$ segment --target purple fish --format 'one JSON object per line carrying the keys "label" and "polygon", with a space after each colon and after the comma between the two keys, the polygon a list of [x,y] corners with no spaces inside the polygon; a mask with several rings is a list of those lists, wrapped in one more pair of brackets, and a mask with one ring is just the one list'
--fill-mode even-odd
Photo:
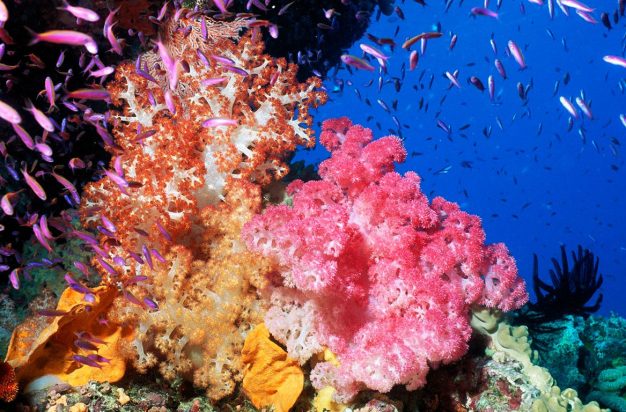
{"label": "purple fish", "polygon": [[341,55],[341,60],[346,64],[355,68],[369,71],[373,71],[375,70],[373,66],[363,59],[357,57],[349,54]]}
{"label": "purple fish", "polygon": [[64,0],[64,7],[59,7],[58,9],[67,11],[68,12],[78,19],[79,19],[91,22],[97,22],[100,18],[98,14],[94,11],[90,9],[82,7],[72,6]]}
{"label": "purple fish", "polygon": [[148,307],[154,310],[158,310],[158,306],[156,302],[153,300],[147,297],[144,297],[143,299],[143,303]]}
{"label": "purple fish", "polygon": [[514,41],[510,40],[508,43],[508,48],[511,54],[514,58],[522,70],[526,68],[525,60],[523,55],[521,51],[517,45]]}
{"label": "purple fish", "polygon": [[40,199],[46,201],[47,197],[46,193],[41,185],[29,174],[27,172],[24,168],[21,171],[24,178],[27,184],[31,189]]}
{"label": "purple fish", "polygon": [[22,119],[18,112],[12,107],[4,102],[0,100],[0,118],[5,120],[14,125],[21,123]]}
{"label": "purple fish", "polygon": [[237,120],[233,119],[223,118],[211,118],[206,120],[202,123],[202,127],[207,128],[225,126],[237,126],[238,124]]}
{"label": "purple fish", "polygon": [[72,356],[72,360],[73,359],[77,362],[85,365],[101,369],[103,367],[100,365],[94,360],[85,356],[79,355],[78,356],[77,354]]}
{"label": "purple fish", "polygon": [[80,89],[69,92],[66,96],[68,98],[83,100],[103,100],[105,101],[110,100],[110,96],[109,92],[105,89]]}
{"label": "purple fish", "polygon": [[498,13],[495,12],[485,8],[477,7],[475,7],[471,9],[471,14],[475,16],[478,15],[490,17],[496,19],[498,19]]}
{"label": "purple fish", "polygon": [[29,45],[32,45],[41,42],[46,42],[56,44],[65,44],[75,46],[84,46],[90,53],[97,54],[98,52],[97,44],[92,37],[84,33],[70,30],[54,30],[42,33],[36,33],[28,28],[25,28],[34,36]]}

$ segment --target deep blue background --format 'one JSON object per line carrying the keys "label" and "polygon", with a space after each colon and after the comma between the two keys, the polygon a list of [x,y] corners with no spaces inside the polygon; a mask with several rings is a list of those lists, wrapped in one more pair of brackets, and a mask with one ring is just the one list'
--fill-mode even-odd
{"label": "deep blue background", "polygon": [[[471,7],[483,5],[467,1],[461,5],[456,1],[445,14],[443,2],[430,2],[425,8],[413,1],[397,2],[404,12],[405,21],[394,14],[372,22],[368,32],[378,37],[393,37],[397,44],[395,50],[382,49],[390,57],[382,91],[378,91],[378,72],[340,70],[325,83],[330,93],[343,79],[343,91],[330,94],[332,100],[313,114],[317,123],[330,117],[349,116],[354,122],[373,128],[376,138],[396,132],[392,114],[400,120],[408,152],[421,152],[409,157],[399,170],[415,170],[423,178],[422,189],[431,197],[438,195],[459,203],[463,209],[481,217],[489,242],[505,242],[517,260],[520,273],[531,284],[533,252],[539,254],[540,273],[546,278],[551,257],[559,257],[561,243],[573,250],[579,243],[600,256],[600,271],[604,276],[602,314],[614,311],[626,316],[626,172],[624,162],[626,129],[619,120],[619,113],[626,113],[626,69],[605,63],[601,58],[608,54],[624,56],[626,16],[615,26],[612,17],[618,1],[589,1],[589,5],[598,9],[592,14],[599,21],[601,11],[611,14],[612,31],[599,24],[587,24],[573,12],[567,17],[555,6],[555,19],[549,19],[547,4],[540,6],[524,1],[504,0],[497,20],[486,17],[469,17]],[[439,21],[444,37],[431,40],[415,71],[408,71],[408,52],[400,47],[406,38],[430,30]],[[596,118],[576,120],[568,133],[568,114],[558,101],[562,94],[573,100],[583,90]],[[466,81],[472,75],[479,77],[486,86],[489,73],[496,79],[497,103],[491,104],[486,90],[483,94]],[[522,48],[528,68],[522,71],[505,50],[508,40],[513,40]],[[315,164],[329,154],[319,145],[314,151],[300,151],[296,157]],[[489,42],[492,32],[498,47],[498,57],[506,68],[508,79],[503,81],[493,65],[495,56]],[[462,89],[449,88],[450,83],[443,74],[458,69]],[[526,104],[519,98],[516,85],[518,81],[526,85],[533,80]],[[406,63],[406,76],[398,94],[389,79],[399,77],[402,63]],[[452,126],[450,138],[437,125],[437,118]],[[451,32],[458,35],[457,47],[449,51]],[[375,100],[381,98],[392,110],[388,114]],[[358,41],[348,53],[362,56]],[[418,100],[423,97],[429,111],[418,110]],[[560,80],[559,92],[553,96],[555,80]],[[492,127],[491,137],[485,137],[482,130]],[[452,166],[448,173],[434,173],[447,166]],[[586,141],[579,135],[579,128],[584,128]],[[424,73],[421,90],[418,78],[424,69]],[[432,74],[434,78],[432,89],[427,88]],[[396,111],[391,108],[393,99],[398,101]],[[458,129],[466,123],[471,126],[462,132]],[[569,85],[563,83],[567,72],[570,78]],[[551,39],[546,30],[550,29],[556,39]],[[363,99],[358,99],[354,89],[358,89]],[[376,46],[364,37],[361,42]],[[489,9],[496,10],[495,0]],[[373,85],[365,87],[373,79]]]}

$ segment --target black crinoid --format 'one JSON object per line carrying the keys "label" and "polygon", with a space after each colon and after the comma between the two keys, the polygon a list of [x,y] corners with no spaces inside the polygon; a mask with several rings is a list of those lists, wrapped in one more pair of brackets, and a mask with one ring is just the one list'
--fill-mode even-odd
{"label": "black crinoid", "polygon": [[587,318],[599,309],[604,295],[600,293],[594,304],[589,306],[587,305],[604,281],[602,275],[598,275],[599,258],[594,256],[592,252],[579,245],[577,252],[571,251],[573,263],[570,271],[565,246],[561,246],[561,266],[555,257],[551,259],[554,266],[549,272],[551,280],[551,285],[539,278],[537,254],[534,255],[533,276],[533,286],[537,299],[536,303],[530,303],[530,309],[536,312],[541,312],[550,318],[557,319],[567,315],[575,315]]}
{"label": "black crinoid", "polygon": [[561,263],[555,258],[551,258],[554,268],[549,270],[551,285],[539,277],[538,258],[534,253],[533,276],[533,287],[536,297],[536,302],[530,302],[514,315],[514,322],[527,326],[537,348],[541,350],[542,339],[541,334],[554,332],[561,329],[556,322],[568,315],[580,316],[587,318],[599,309],[603,298],[602,292],[592,305],[588,304],[603,283],[603,276],[598,274],[599,260],[591,251],[579,245],[576,251],[571,252],[573,262],[570,267],[565,246],[561,246]]}

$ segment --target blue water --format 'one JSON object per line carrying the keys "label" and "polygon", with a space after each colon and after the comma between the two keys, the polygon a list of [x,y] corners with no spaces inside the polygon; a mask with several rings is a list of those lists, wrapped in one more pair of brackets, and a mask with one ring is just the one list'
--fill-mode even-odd
{"label": "blue water", "polygon": [[[498,20],[480,16],[469,17],[471,7],[483,6],[477,2],[454,3],[446,14],[443,2],[430,1],[425,8],[412,1],[397,2],[406,15],[404,21],[394,14],[374,21],[367,32],[379,37],[393,37],[397,44],[395,50],[380,48],[390,57],[382,91],[378,91],[378,73],[356,70],[351,74],[344,67],[325,83],[330,92],[343,79],[344,91],[330,94],[332,100],[314,114],[316,122],[332,117],[349,116],[354,122],[372,128],[376,137],[397,133],[392,114],[400,120],[409,158],[398,170],[415,170],[423,179],[422,190],[431,197],[439,195],[460,204],[465,211],[481,216],[488,242],[505,242],[517,260],[520,273],[531,286],[533,252],[539,254],[540,273],[547,278],[551,257],[559,257],[561,243],[571,250],[580,244],[600,256],[600,272],[604,275],[602,315],[614,311],[626,316],[626,167],[624,163],[626,131],[619,118],[620,113],[626,114],[626,69],[602,61],[604,54],[624,56],[626,17],[614,25],[612,16],[618,1],[588,1],[589,5],[598,9],[592,14],[599,21],[601,11],[609,12],[613,29],[609,30],[601,24],[587,24],[573,12],[567,17],[555,6],[555,19],[549,19],[547,4],[540,6],[524,1],[503,0]],[[432,29],[439,22],[444,37],[428,41],[426,52],[413,72],[408,71],[408,52],[400,47],[405,39]],[[573,100],[582,91],[594,114],[594,119],[579,118],[568,132],[568,114],[558,100],[561,94]],[[495,77],[497,101],[492,105],[486,90],[482,93],[466,81],[471,76],[478,76],[486,86],[489,73]],[[513,58],[505,53],[508,40],[514,40],[523,51],[528,67],[521,72]],[[507,81],[501,78],[493,64],[495,56],[489,42],[492,32],[508,76]],[[296,158],[312,163],[325,159],[329,154],[320,146],[310,152],[299,151]],[[402,63],[406,63],[406,76],[399,93],[386,80],[400,77]],[[516,82],[526,85],[533,81],[526,105],[518,95]],[[461,89],[453,87],[443,73],[457,70]],[[361,57],[360,42],[379,47],[365,37],[348,52]],[[450,137],[437,126],[437,118],[452,127]],[[450,32],[458,35],[456,47],[449,51]],[[421,97],[430,106],[427,112],[417,109]],[[377,102],[380,98],[391,108],[388,114]],[[554,82],[560,81],[558,93],[553,97]],[[491,137],[485,137],[482,129],[491,127]],[[421,90],[417,79],[425,69]],[[432,89],[427,88],[432,74],[434,78]],[[397,99],[397,111],[391,107],[393,99]],[[448,173],[435,173],[450,166]],[[358,89],[363,99],[358,99],[354,89]],[[459,131],[467,123],[471,127]],[[494,1],[489,8],[497,9]],[[579,135],[582,127],[585,139]]]}

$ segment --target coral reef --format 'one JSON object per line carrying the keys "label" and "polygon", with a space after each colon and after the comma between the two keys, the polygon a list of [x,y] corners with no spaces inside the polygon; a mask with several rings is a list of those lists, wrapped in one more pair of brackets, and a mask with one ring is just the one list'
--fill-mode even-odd
{"label": "coral reef", "polygon": [[[519,392],[516,396],[519,401],[514,409],[509,404],[509,409],[486,409],[490,410],[514,410],[540,412],[559,412],[563,411],[594,412],[606,411],[594,401],[584,404],[578,396],[578,392],[570,388],[563,390],[556,386],[553,378],[547,369],[534,364],[537,357],[535,352],[531,350],[527,327],[513,327],[500,320],[499,315],[487,310],[482,310],[474,313],[472,323],[475,330],[490,337],[491,341],[489,348],[492,360],[485,365],[483,369],[487,374],[495,374],[503,378]],[[510,394],[514,392],[509,387],[504,399],[513,400]],[[495,386],[490,384],[490,389]]]}
{"label": "coral reef", "polygon": [[[178,32],[169,26],[175,24],[177,29],[192,28],[184,42],[164,41],[163,48],[174,60],[188,62],[189,71],[180,73],[175,90],[169,90],[159,54],[152,52],[140,57],[158,83],[137,74],[133,64],[125,63],[118,67],[115,80],[107,86],[114,102],[123,110],[113,115],[115,143],[120,147],[120,173],[131,187],[132,196],[128,196],[109,178],[86,187],[86,200],[81,207],[84,221],[94,224],[99,216],[98,210],[107,209],[105,216],[117,226],[117,232],[127,234],[118,240],[132,251],[140,241],[155,244],[163,243],[155,224],[159,223],[176,240],[190,233],[191,220],[202,208],[220,202],[227,180],[250,180],[259,184],[266,184],[285,175],[288,169],[281,159],[299,144],[312,145],[311,131],[305,128],[309,124],[308,107],[324,102],[324,94],[315,90],[319,83],[313,79],[304,85],[295,82],[296,68],[262,54],[262,43],[253,43],[249,34],[235,42],[229,38],[212,37],[210,42],[200,42],[195,33],[201,29],[199,20],[182,20],[167,24],[162,30]],[[235,119],[236,125],[205,128],[202,123],[211,119]],[[174,106],[169,111],[164,100],[168,93]],[[224,35],[236,33],[242,23],[236,23],[234,31],[222,30]],[[137,228],[149,234],[147,239],[136,233]],[[153,99],[158,103],[154,105],[149,102]],[[182,71],[177,65],[175,72]]]}
{"label": "coral reef", "polygon": [[617,392],[603,393],[606,388],[599,383],[602,379],[603,372],[625,364],[624,357],[626,350],[626,320],[615,315],[609,317],[595,316],[586,317],[569,315],[561,319],[546,323],[545,328],[553,331],[540,333],[541,338],[544,344],[537,347],[538,359],[538,364],[550,370],[551,374],[560,386],[575,389],[582,398],[588,401],[598,401],[602,406],[614,408],[613,404],[606,401]]}
{"label": "coral reef", "polygon": [[626,365],[603,369],[599,374],[593,390],[588,396],[589,399],[594,399],[610,408],[614,411],[619,412],[626,411]]}
{"label": "coral reef", "polygon": [[514,261],[503,244],[484,246],[485,237],[478,218],[460,211],[457,205],[436,197],[430,205],[419,189],[420,178],[410,171],[403,177],[394,171],[393,163],[403,161],[406,154],[398,137],[386,137],[373,142],[371,132],[343,118],[324,122],[321,142],[333,155],[318,168],[322,181],[294,181],[287,189],[293,197],[293,207],[283,205],[269,207],[245,227],[244,237],[249,247],[273,260],[277,273],[271,284],[271,306],[264,320],[272,335],[286,346],[290,355],[303,363],[326,346],[337,356],[338,366],[328,362],[319,362],[311,372],[311,380],[317,389],[332,385],[337,400],[348,400],[365,387],[387,393],[395,384],[405,384],[410,390],[423,386],[430,364],[447,363],[460,359],[466,351],[471,332],[469,323],[470,307],[475,304],[507,310],[519,307],[528,300],[523,281],[518,277]]}
{"label": "coral reef", "polygon": [[28,318],[13,331],[7,355],[5,360],[15,369],[17,379],[25,393],[53,382],[63,382],[73,385],[82,385],[91,380],[98,380],[116,382],[124,376],[126,368],[124,360],[119,353],[119,342],[132,338],[134,331],[117,323],[103,321],[103,317],[110,307],[117,291],[104,285],[91,290],[93,297],[90,302],[85,302],[83,293],[67,288],[61,297],[55,309],[43,309]]}

